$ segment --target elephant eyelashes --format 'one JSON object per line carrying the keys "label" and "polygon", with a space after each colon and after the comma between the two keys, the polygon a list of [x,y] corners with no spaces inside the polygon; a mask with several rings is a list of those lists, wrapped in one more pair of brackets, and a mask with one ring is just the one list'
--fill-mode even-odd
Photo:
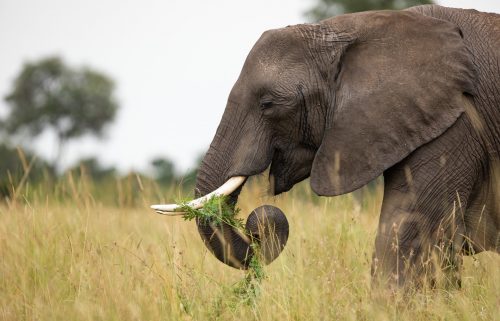
{"label": "elephant eyelashes", "polygon": [[260,103],[260,107],[263,111],[264,110],[271,108],[273,105],[274,104],[270,101],[264,101]]}

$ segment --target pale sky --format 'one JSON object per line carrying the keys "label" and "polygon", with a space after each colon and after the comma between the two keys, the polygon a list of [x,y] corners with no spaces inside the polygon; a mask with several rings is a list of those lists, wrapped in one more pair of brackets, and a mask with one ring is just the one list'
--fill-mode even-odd
{"label": "pale sky", "polygon": [[[10,90],[12,81],[21,69],[23,62],[55,54],[60,55],[72,66],[87,65],[104,72],[114,79],[117,85],[116,96],[121,106],[117,119],[107,132],[104,142],[91,138],[80,139],[69,144],[63,162],[68,166],[81,157],[96,156],[106,165],[116,165],[122,172],[134,169],[145,170],[152,157],[163,156],[173,159],[179,169],[185,170],[193,166],[196,156],[206,150],[214,134],[224,109],[228,94],[238,76],[246,55],[264,30],[305,22],[303,14],[316,0],[254,0],[250,1],[220,0],[209,1],[203,0],[84,0],[0,0],[0,115],[5,115],[6,108],[3,98]],[[500,1],[484,0],[467,1],[459,0],[440,0],[439,5],[468,8],[500,13]],[[55,146],[49,133],[34,141],[34,148],[45,157],[52,158],[55,152]]]}

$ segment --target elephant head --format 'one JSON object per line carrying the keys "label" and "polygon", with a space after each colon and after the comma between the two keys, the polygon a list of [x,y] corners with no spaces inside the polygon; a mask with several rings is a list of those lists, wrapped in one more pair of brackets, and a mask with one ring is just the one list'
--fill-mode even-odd
{"label": "elephant head", "polygon": [[[417,148],[439,136],[451,126],[463,112],[465,93],[472,92],[472,68],[458,28],[449,23],[410,12],[380,11],[339,16],[316,24],[303,24],[265,32],[253,47],[229,96],[226,108],[213,140],[202,162],[196,181],[196,194],[200,196],[211,192],[233,177],[247,177],[261,173],[268,168],[273,192],[277,194],[290,190],[295,184],[309,177],[312,189],[319,195],[330,196],[347,193],[364,185],[404,158]],[[208,247],[219,260],[236,267],[246,267],[251,250],[247,240],[228,226],[217,226],[198,221],[199,232]],[[241,186],[230,193],[232,204],[236,202]],[[275,251],[268,262],[280,253]]]}

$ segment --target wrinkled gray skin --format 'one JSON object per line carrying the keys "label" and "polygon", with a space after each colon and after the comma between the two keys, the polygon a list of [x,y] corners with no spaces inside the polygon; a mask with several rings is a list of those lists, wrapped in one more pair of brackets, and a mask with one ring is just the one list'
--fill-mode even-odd
{"label": "wrinkled gray skin", "polygon": [[[268,166],[275,195],[287,191],[296,183],[309,177],[312,189],[319,195],[332,196],[351,192],[383,174],[385,183],[384,195],[372,267],[375,279],[401,286],[434,268],[427,261],[433,252],[442,258],[443,269],[457,274],[461,255],[489,250],[499,252],[500,210],[500,16],[469,10],[453,9],[430,5],[417,7],[404,11],[365,12],[340,16],[314,24],[297,25],[265,32],[253,47],[231,92],[222,119],[197,176],[196,195],[203,195],[215,189],[229,178],[238,175],[250,176],[262,173]],[[232,266],[245,268],[252,253],[245,241],[227,226],[222,229],[227,245],[214,235],[214,227],[198,222],[198,228],[206,244],[218,259]],[[240,189],[230,196],[236,202]]]}

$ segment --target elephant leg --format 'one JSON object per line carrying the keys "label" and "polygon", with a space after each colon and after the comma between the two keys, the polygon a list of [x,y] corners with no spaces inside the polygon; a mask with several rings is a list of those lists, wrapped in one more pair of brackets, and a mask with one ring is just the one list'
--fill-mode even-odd
{"label": "elephant leg", "polygon": [[469,198],[481,179],[482,165],[480,156],[481,150],[471,135],[470,126],[466,119],[462,118],[444,134],[433,142],[418,149],[404,160],[384,173],[384,196],[372,264],[372,273],[375,281],[380,281],[398,287],[410,284],[418,285],[429,280],[433,284],[438,269],[442,270],[449,283],[460,285],[459,273],[461,262],[461,255],[464,242],[464,218]]}
{"label": "elephant leg", "polygon": [[471,197],[469,203],[465,218],[465,225],[467,242],[464,248],[464,252],[471,255],[485,251],[491,251],[500,253],[500,204],[498,200],[500,199],[500,163],[497,161],[489,165],[490,173],[487,180],[483,183]]}

